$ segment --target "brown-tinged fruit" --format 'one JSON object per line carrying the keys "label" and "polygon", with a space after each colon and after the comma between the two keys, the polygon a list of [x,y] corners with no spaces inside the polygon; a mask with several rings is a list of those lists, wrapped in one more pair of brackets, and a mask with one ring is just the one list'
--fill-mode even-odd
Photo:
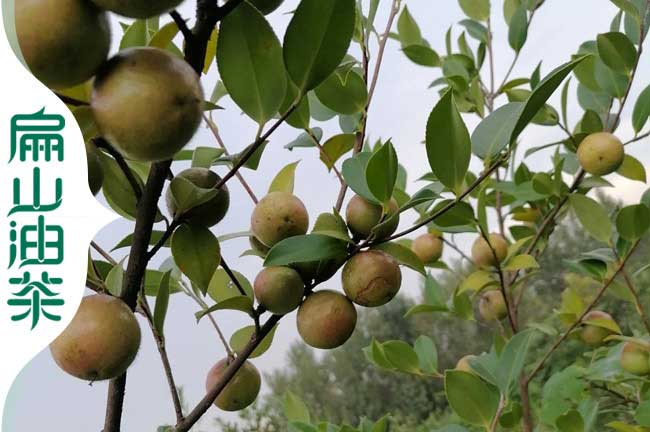
{"label": "brown-tinged fruit", "polygon": [[[599,346],[603,343],[605,338],[613,334],[613,331],[604,327],[585,323],[582,328],[580,335],[583,342],[590,346],[595,347]],[[615,322],[612,317],[612,316],[605,312],[599,311],[591,311],[583,317],[583,322],[599,320],[605,320]]]}
{"label": "brown-tinged fruit", "polygon": [[505,318],[508,312],[505,300],[501,291],[495,290],[491,290],[482,293],[479,302],[479,312],[482,318],[486,321],[499,321]]}
{"label": "brown-tinged fruit", "polygon": [[309,223],[309,217],[306,209],[302,201],[290,193],[284,192],[271,192],[259,201],[254,210],[251,217],[251,229],[256,238],[268,247],[271,247],[280,241],[289,237],[306,234]]}
{"label": "brown-tinged fruit", "polygon": [[[346,208],[346,221],[350,230],[356,238],[366,239],[371,235],[372,229],[382,221],[383,211],[382,206],[368,201],[356,194],[349,202]],[[392,219],[390,223],[375,232],[375,239],[383,239],[388,237],[395,232],[399,224],[399,215]],[[389,211],[384,220],[385,220],[399,211],[399,206],[395,200],[391,199],[389,203]]]}
{"label": "brown-tinged fruit", "polygon": [[146,48],[133,48],[122,51],[108,61],[99,71],[94,82],[91,103],[93,114],[100,133],[127,158],[140,161],[152,162],[170,159],[190,141],[199,126],[202,116],[203,93],[197,73],[182,59],[162,49],[148,47]]}
{"label": "brown-tinged fruit", "polygon": [[182,3],[182,0],[91,0],[99,7],[129,18],[139,18],[141,19],[155,17],[171,10]]}
{"label": "brown-tinged fruit", "polygon": [[[259,394],[261,386],[261,377],[256,367],[248,361],[245,361],[214,401],[214,405],[225,411],[238,411],[247,407],[253,403]],[[206,378],[206,391],[210,391],[219,381],[230,364],[230,360],[226,358],[216,363],[210,370]]]}
{"label": "brown-tinged fruit", "polygon": [[625,153],[623,144],[617,137],[610,133],[606,132],[598,132],[587,136],[580,144],[577,151],[577,157],[582,168],[588,173],[593,175],[602,176],[609,174],[617,170],[624,160]]}
{"label": "brown-tinged fruit", "polygon": [[22,55],[32,74],[47,86],[56,89],[70,87],[80,84],[91,78],[105,61],[109,52],[111,38],[109,21],[106,14],[87,0],[15,0],[15,18],[16,34]]}
{"label": "brown-tinged fruit", "polygon": [[115,378],[125,372],[137,355],[139,349],[141,338],[140,328],[134,314],[124,302],[118,298],[102,294],[83,297],[79,308],[73,319],[66,329],[49,345],[53,357],[58,366],[66,372],[78,378],[91,381],[97,381]]}
{"label": "brown-tinged fruit", "polygon": [[[214,197],[202,204],[189,210],[182,215],[182,220],[189,224],[210,227],[215,225],[223,219],[228,210],[230,201],[229,192],[227,186],[223,185]],[[199,188],[208,189],[212,189],[221,181],[221,177],[214,172],[206,168],[193,167],[185,170],[179,173],[176,177],[180,177],[186,179]],[[166,200],[169,213],[175,218],[177,217],[177,206],[171,188],[168,188],[166,194]]]}
{"label": "brown-tinged fruit", "polygon": [[297,315],[297,325],[298,331],[304,342],[315,348],[324,349],[332,349],[343,345],[351,336],[356,326],[357,314],[355,307],[347,297],[335,291],[323,290],[314,293],[307,297],[299,309]]}
{"label": "brown-tinged fruit", "polygon": [[380,250],[370,250],[355,254],[345,265],[342,274],[342,284],[347,297],[355,303],[367,307],[376,307],[388,303],[399,292],[402,277],[398,262],[391,256]]}
{"label": "brown-tinged fruit", "polygon": [[473,244],[471,251],[472,258],[474,262],[478,267],[491,266],[495,266],[506,258],[508,250],[508,245],[504,237],[496,233],[488,234],[489,243],[481,236],[477,238]]}
{"label": "brown-tinged fruit", "polygon": [[632,342],[626,342],[623,347],[620,360],[621,367],[628,372],[635,375],[642,376],[650,374],[650,352],[647,348]]}
{"label": "brown-tinged fruit", "polygon": [[439,236],[431,233],[427,233],[419,236],[412,242],[411,249],[423,263],[428,264],[434,263],[440,259],[442,255],[444,246],[442,238]]}
{"label": "brown-tinged fruit", "polygon": [[272,313],[280,315],[286,314],[294,310],[300,305],[304,292],[304,285],[302,279],[296,270],[288,267],[279,266],[265,267],[256,277],[254,283],[254,287],[255,297],[262,306]]}

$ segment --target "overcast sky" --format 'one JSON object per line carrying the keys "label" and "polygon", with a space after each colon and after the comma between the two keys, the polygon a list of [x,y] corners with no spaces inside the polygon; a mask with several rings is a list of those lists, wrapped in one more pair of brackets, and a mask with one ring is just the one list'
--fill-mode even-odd
{"label": "overcast sky", "polygon": [[[96,383],[92,387],[58,370],[47,350],[38,356],[24,369],[10,393],[4,425],[6,432],[29,432],[39,430],[100,431],[103,424],[107,383]],[[412,181],[429,171],[422,141],[427,117],[437,98],[437,92],[426,88],[437,76],[437,70],[416,66],[404,57],[395,41],[389,41],[379,83],[370,113],[369,134],[371,139],[392,137],[401,163],[406,167]],[[541,59],[543,75],[568,60],[582,42],[595,39],[596,34],[608,31],[615,9],[608,0],[548,0],[536,15],[525,47],[512,77],[528,77]],[[172,298],[166,325],[167,347],[177,383],[183,386],[189,405],[193,406],[204,394],[204,378],[207,371],[225,353],[207,319],[197,325],[193,316],[197,309],[193,302],[179,294]],[[338,182],[332,173],[328,173],[314,149],[284,150],[283,146],[295,138],[300,131],[284,125],[273,135],[257,172],[247,170],[241,171],[259,197],[264,194],[274,174],[288,163],[301,159],[297,172],[296,195],[304,201],[312,217],[331,209],[338,191]],[[125,432],[153,431],[156,426],[174,421],[172,405],[156,348],[147,325],[142,321],[143,341],[139,356],[129,371],[123,426]],[[421,27],[423,35],[439,53],[444,53],[444,35],[448,27],[465,18],[454,0],[408,0],[408,6]],[[225,111],[214,112],[229,150],[237,152],[254,139],[256,127],[230,100],[224,100]],[[214,230],[219,234],[247,230],[253,204],[234,179],[230,182],[231,206],[228,215]],[[297,339],[294,315],[282,320],[272,349],[254,363],[264,372],[283,367],[287,347]],[[501,0],[493,0],[496,70],[499,83],[514,55],[507,42],[507,29],[503,20]],[[234,240],[222,244],[222,250],[230,265],[252,280],[261,267],[261,261],[256,257],[237,258],[248,246],[247,240]],[[541,127],[528,127],[521,142],[526,148],[554,141],[563,136],[559,131]],[[96,239],[108,250],[129,231],[131,224],[120,222],[104,229]],[[616,196],[635,201],[646,185],[611,176],[617,187]],[[296,0],[287,0],[281,8],[269,18],[281,39]],[[216,318],[228,334],[249,323],[240,313],[220,312]],[[632,95],[632,101],[648,83],[650,63],[647,56],[642,61]],[[419,279],[412,271],[404,269],[403,292],[415,296],[419,290]],[[648,163],[647,140],[626,148],[636,157]],[[191,145],[215,146],[213,138],[205,129],[200,129]],[[629,106],[618,133],[624,141],[632,137]],[[549,151],[537,155],[529,164],[536,169],[549,168]],[[376,22],[377,28],[384,28],[390,0],[382,0]],[[575,101],[574,85],[569,113],[571,124],[575,124],[581,113]],[[210,94],[217,78],[214,66],[208,77],[203,80],[206,93]],[[195,1],[188,0],[181,9],[184,16],[191,17]],[[324,128],[327,137],[339,132],[335,123],[324,125],[313,123]],[[338,275],[324,287],[340,289]],[[213,408],[205,418],[209,419],[225,414]],[[472,238],[460,236],[459,242],[467,247]],[[402,219],[402,226],[407,226],[414,218],[410,215]],[[119,36],[117,19],[113,17],[115,37]],[[408,190],[413,193],[419,187],[411,181]],[[467,119],[471,129],[476,125],[476,119]],[[471,166],[477,171],[481,166],[474,160]],[[453,251],[446,250],[445,257],[453,257]]]}

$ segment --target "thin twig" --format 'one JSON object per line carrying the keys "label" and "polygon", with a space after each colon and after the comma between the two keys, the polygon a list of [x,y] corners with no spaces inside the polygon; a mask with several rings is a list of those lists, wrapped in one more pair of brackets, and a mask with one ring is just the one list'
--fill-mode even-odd
{"label": "thin twig", "polygon": [[169,14],[173,20],[176,24],[179,30],[185,39],[186,41],[193,38],[194,35],[189,27],[188,28],[187,22],[180,14],[177,10],[172,10]]}
{"label": "thin twig", "polygon": [[310,128],[306,128],[305,131],[308,135],[312,141],[319,150],[319,152],[335,173],[338,178],[341,185],[345,185],[346,184],[340,172],[330,157],[325,151],[323,147],[320,143],[318,139]]}
{"label": "thin twig", "polygon": [[648,132],[641,135],[639,135],[625,142],[624,145],[628,145],[635,142],[642,140],[648,137],[650,137],[650,132]]}
{"label": "thin twig", "polygon": [[232,282],[236,287],[241,295],[243,296],[247,296],[247,294],[240,282],[236,276],[227,264],[223,257],[221,257],[221,259],[220,264]]}
{"label": "thin twig", "polygon": [[444,243],[453,249],[463,258],[468,261],[471,265],[475,266],[475,264],[473,260],[465,253],[454,243],[448,240],[443,236],[441,238],[443,242]]}
{"label": "thin twig", "polygon": [[181,221],[175,218],[168,226],[162,236],[154,246],[149,250],[147,254],[148,260],[151,260],[156,254],[167,242],[177,227],[181,225]]}
{"label": "thin twig", "polygon": [[[215,138],[219,146],[223,149],[226,156],[231,156],[227,149],[224,142],[221,137],[218,129],[215,123],[204,113],[203,116],[206,123],[209,129]],[[258,199],[250,186],[246,181],[239,170],[235,175],[244,189],[250,197],[254,204],[258,204]]]}
{"label": "thin twig", "polygon": [[98,245],[95,241],[91,241],[91,245],[93,249],[94,249],[111,264],[113,265],[113,266],[118,264],[116,260],[111,257],[111,255]]}

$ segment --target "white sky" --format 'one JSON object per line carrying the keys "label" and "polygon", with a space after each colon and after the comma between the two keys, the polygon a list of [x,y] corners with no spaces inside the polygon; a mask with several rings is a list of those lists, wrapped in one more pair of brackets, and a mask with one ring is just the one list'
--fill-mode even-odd
{"label": "white sky", "polygon": [[[97,383],[92,386],[68,376],[58,369],[47,351],[37,356],[24,370],[15,384],[8,402],[4,424],[6,432],[19,432],[40,430],[99,431],[103,424],[107,383]],[[422,141],[427,117],[437,98],[437,92],[426,88],[438,75],[437,70],[417,66],[405,58],[395,41],[389,41],[379,84],[370,113],[369,132],[371,139],[392,137],[401,163],[406,167],[412,180],[429,171]],[[537,14],[513,77],[529,77],[539,61],[543,59],[543,75],[568,60],[582,42],[596,38],[596,34],[608,31],[615,9],[608,0],[548,0]],[[224,351],[207,319],[197,325],[194,318],[195,304],[180,294],[172,298],[166,325],[167,347],[177,383],[183,386],[190,407],[204,395],[204,375],[216,360],[224,356]],[[328,173],[314,149],[299,149],[289,152],[282,147],[297,136],[299,131],[284,125],[271,138],[258,172],[243,170],[243,174],[259,197],[263,194],[274,174],[288,163],[300,159],[295,194],[305,202],[313,221],[319,213],[331,210],[338,191],[338,183],[333,173]],[[125,432],[152,431],[156,426],[174,421],[172,405],[156,348],[146,323],[142,322],[143,341],[139,356],[129,371],[123,426]],[[407,5],[421,27],[423,35],[439,53],[444,53],[444,35],[448,27],[464,18],[455,0],[410,0]],[[214,112],[226,144],[232,152],[239,151],[253,139],[257,127],[231,101],[223,99],[226,110]],[[247,230],[253,205],[237,181],[229,182],[231,206],[228,216],[215,229],[218,234]],[[282,321],[272,348],[254,363],[265,373],[282,366],[286,349],[297,337],[294,317],[288,317]],[[507,44],[507,30],[502,15],[502,0],[494,1],[493,14],[497,83],[501,80],[514,54]],[[221,245],[224,255],[231,267],[242,272],[252,280],[261,267],[261,261],[256,257],[237,258],[248,246],[247,240],[233,240]],[[561,131],[535,126],[524,132],[522,143],[526,147],[552,142],[562,137]],[[128,232],[130,224],[120,222],[102,231],[96,240],[108,249]],[[646,186],[613,176],[617,196],[635,201]],[[268,17],[281,39],[290,16],[283,14],[294,9],[297,0],[287,0],[280,10]],[[249,323],[240,313],[220,312],[216,318],[228,334]],[[650,61],[648,55],[642,60],[631,100],[648,84]],[[418,276],[405,268],[403,290],[414,295],[419,291]],[[624,115],[618,134],[624,141],[632,137],[630,104]],[[212,146],[216,144],[208,131],[202,128],[193,140],[192,145]],[[649,157],[644,148],[649,144],[647,139],[626,149],[645,163]],[[536,169],[549,168],[549,151],[537,155],[529,165]],[[376,22],[378,28],[384,27],[390,0],[382,0]],[[569,113],[571,124],[575,124],[581,114],[573,92]],[[204,81],[205,92],[209,95],[216,80],[215,66]],[[183,16],[191,17],[195,1],[188,0],[181,9]],[[324,127],[326,137],[338,133],[338,126],[333,122]],[[323,287],[340,288],[337,275]],[[213,408],[207,415],[208,419],[224,414]],[[413,218],[411,214],[401,221],[405,228]],[[411,181],[408,191],[413,192],[419,187]],[[467,246],[470,239],[460,236],[460,243]],[[477,124],[473,118],[467,122],[471,129]],[[474,159],[472,169],[479,170],[479,164]],[[115,35],[120,34],[115,17]],[[454,251],[447,250],[444,256],[451,257]],[[560,95],[555,95],[556,107]]]}

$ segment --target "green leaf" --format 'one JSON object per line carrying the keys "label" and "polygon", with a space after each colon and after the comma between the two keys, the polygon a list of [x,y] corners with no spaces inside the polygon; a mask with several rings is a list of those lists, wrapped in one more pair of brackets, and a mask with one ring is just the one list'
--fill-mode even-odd
{"label": "green leaf", "polygon": [[123,285],[124,276],[125,272],[121,263],[117,263],[119,264],[114,265],[106,277],[105,282],[106,287],[110,294],[119,297],[122,291]]}
{"label": "green leaf", "polygon": [[632,121],[634,129],[637,134],[642,130],[650,116],[650,85],[640,93],[638,98],[635,104],[633,113],[632,117]]}
{"label": "green leaf", "polygon": [[120,42],[119,50],[122,50],[133,47],[142,46],[147,46],[147,37],[146,20],[135,20],[126,30]]}
{"label": "green leaf", "polygon": [[518,382],[519,376],[524,366],[527,355],[532,343],[532,338],[534,334],[534,329],[528,329],[514,335],[506,344],[501,352],[497,365],[495,376],[498,386],[503,394],[507,396],[511,394],[513,390],[513,385]]}
{"label": "green leaf", "polygon": [[642,426],[646,427],[650,427],[650,400],[645,400],[640,403],[637,407],[634,415],[634,419]]}
{"label": "green leaf", "polygon": [[616,172],[620,175],[629,179],[646,183],[646,173],[645,168],[641,162],[632,156],[628,154],[626,154],[621,165],[619,167]]}
{"label": "green leaf", "polygon": [[629,0],[609,0],[623,11],[630,15],[638,20],[640,19],[639,11],[633,3]]}
{"label": "green leaf", "polygon": [[535,116],[539,110],[543,108],[546,103],[551,96],[570,72],[587,57],[582,56],[559,67],[550,73],[544,78],[530,95],[526,101],[514,128],[510,140],[510,145],[514,144],[521,133]]}
{"label": "green leaf", "polygon": [[[101,151],[96,152],[100,156],[100,161],[104,175],[104,181],[102,187],[102,193],[111,207],[119,214],[129,219],[134,220],[136,215],[137,198],[131,184],[118,164],[113,158]],[[134,176],[141,189],[145,186],[138,176],[134,174]]]}
{"label": "green leaf", "polygon": [[295,171],[299,161],[286,165],[282,170],[281,169],[272,181],[269,187],[268,193],[279,191],[284,192],[293,193],[294,189],[295,175]]}
{"label": "green leaf", "polygon": [[526,269],[539,268],[539,265],[534,257],[526,254],[523,254],[512,257],[506,264],[502,269],[512,271],[522,270]]}
{"label": "green leaf", "polygon": [[179,269],[194,283],[195,283],[204,294],[207,292],[211,279],[219,264],[221,259],[219,242],[209,229],[199,226],[192,226],[183,224],[177,229],[172,236],[171,245],[172,254],[175,262]]}
{"label": "green leaf", "polygon": [[[286,118],[286,123],[298,129],[310,129],[310,111],[309,98],[302,96],[296,108],[290,116]],[[295,85],[289,78],[287,81],[287,93],[283,102],[280,108],[280,113],[284,113],[288,111],[293,104],[295,104],[299,96],[299,92]]]}
{"label": "green leaf", "polygon": [[392,196],[397,177],[398,165],[397,155],[391,141],[389,140],[375,152],[371,156],[366,167],[365,174],[366,182],[371,193],[375,197],[384,204],[388,204]]}
{"label": "green leaf", "polygon": [[563,414],[556,419],[556,426],[560,432],[584,432],[585,428],[584,422],[581,414],[577,410],[573,409]]}
{"label": "green leaf", "polygon": [[197,322],[204,316],[216,311],[221,310],[235,310],[247,313],[252,314],[254,309],[253,302],[250,297],[241,295],[239,295],[234,297],[230,297],[208,308],[198,312],[195,314]]}
{"label": "green leaf", "polygon": [[486,27],[482,24],[476,21],[468,19],[466,19],[459,22],[460,25],[464,26],[469,34],[480,42],[487,44],[488,40],[488,32]]}
{"label": "green leaf", "polygon": [[410,373],[419,373],[419,359],[414,349],[408,344],[400,340],[394,340],[383,343],[382,346],[383,352],[389,362],[397,369],[403,372]]}
{"label": "green leaf", "polygon": [[500,107],[480,122],[473,132],[471,137],[473,153],[482,159],[489,160],[501,153],[508,144],[519,115],[525,104],[518,102],[512,102]]}
{"label": "green leaf", "polygon": [[602,60],[598,59],[595,63],[595,75],[596,81],[604,93],[611,97],[620,98],[624,96],[629,82],[629,78],[626,74],[614,70],[605,65]]}
{"label": "green leaf", "polygon": [[397,26],[400,41],[403,47],[414,45],[421,45],[423,40],[420,29],[418,25],[413,18],[408,9],[408,6],[405,5],[398,19]]}
{"label": "green leaf", "polygon": [[420,369],[429,374],[433,374],[437,372],[438,364],[438,353],[434,341],[430,338],[424,335],[420,335],[416,340],[414,344],[414,349],[418,357]]}
{"label": "green leaf", "polygon": [[322,146],[322,151],[320,157],[321,160],[326,166],[330,170],[342,156],[352,150],[356,142],[356,138],[355,134],[338,134],[328,139]]}
{"label": "green leaf", "polygon": [[440,66],[441,62],[438,53],[429,47],[424,45],[413,44],[403,47],[402,50],[407,57],[413,62],[421,66],[436,67]]}
{"label": "green leaf", "polygon": [[171,271],[168,271],[163,274],[158,292],[156,298],[153,319],[155,329],[161,337],[164,335],[164,324],[168,309],[170,292],[170,283]]}
{"label": "green leaf", "polygon": [[312,230],[312,233],[326,235],[347,242],[351,242],[349,235],[347,225],[346,223],[339,213],[335,211],[334,213],[323,213],[319,215]]}
{"label": "green leaf", "polygon": [[[254,325],[250,325],[242,328],[236,331],[231,337],[229,342],[231,347],[236,353],[240,354],[251,340],[256,330]],[[255,358],[264,354],[270,347],[273,341],[274,335],[277,328],[277,324],[273,328],[262,340],[257,347],[248,358]]]}
{"label": "green leaf", "polygon": [[218,36],[218,27],[215,27],[212,32],[208,41],[205,54],[203,70],[202,69],[203,74],[207,74],[209,71],[216,56]]}
{"label": "green leaf", "polygon": [[302,94],[316,87],[331,74],[340,63],[347,51],[354,31],[356,16],[356,6],[354,0],[302,0],[298,6],[288,26],[284,40],[283,52],[285,65],[289,75]]}
{"label": "green leaf", "polygon": [[456,193],[460,193],[469,164],[471,154],[471,142],[469,133],[456,106],[452,92],[448,91],[442,97],[429,116],[426,129],[426,147],[428,159],[433,172],[442,183]]}
{"label": "green leaf", "polygon": [[500,396],[498,389],[494,386],[482,380],[474,374],[456,370],[447,370],[445,373],[445,391],[447,399],[451,407],[461,418],[469,423],[482,426],[488,429],[497,411]]}
{"label": "green leaf", "polygon": [[616,222],[617,230],[620,236],[625,239],[631,241],[639,239],[647,232],[650,227],[650,209],[644,204],[639,204],[635,205],[631,205],[623,208],[617,213]]}
{"label": "green leaf", "polygon": [[310,423],[310,417],[309,410],[305,403],[298,397],[290,391],[286,391],[284,399],[284,414],[288,421],[302,421],[306,423]]}
{"label": "green leaf", "polygon": [[[145,295],[153,297],[157,296],[161,287],[163,277],[166,271],[172,270],[169,281],[169,295],[182,292],[182,289],[178,280],[180,277],[180,271],[174,269],[164,268],[161,266],[162,271],[152,270],[147,270],[145,274],[144,287]],[[175,272],[178,273],[176,276]]]}
{"label": "green leaf", "polygon": [[342,114],[351,115],[362,111],[365,107],[367,102],[368,94],[366,85],[362,77],[356,71],[349,71],[346,73],[335,71],[320,84],[314,90],[320,102],[328,108],[338,113]]}
{"label": "green leaf", "polygon": [[276,114],[286,95],[286,75],[283,65],[281,46],[271,27],[261,13],[248,2],[243,2],[221,22],[217,52],[217,62],[221,78],[234,102],[249,116],[260,124],[264,124]]}
{"label": "green leaf", "polygon": [[630,72],[636,63],[637,54],[636,49],[633,44],[625,34],[618,32],[608,32],[610,33],[599,34],[597,38],[597,46],[599,55],[605,65],[614,70],[625,73]]}
{"label": "green leaf", "polygon": [[166,49],[172,42],[174,38],[177,34],[179,30],[175,22],[171,21],[158,30],[154,35],[149,42],[149,47],[156,47],[162,49]]}
{"label": "green leaf", "polygon": [[220,156],[224,154],[224,150],[219,148],[198,146],[194,149],[191,163],[192,167],[210,168],[213,164]]}
{"label": "green leaf", "polygon": [[467,16],[473,19],[480,21],[485,21],[489,18],[490,12],[490,0],[459,0],[460,7]]}
{"label": "green leaf", "polygon": [[569,197],[569,202],[578,219],[586,231],[593,237],[601,242],[609,244],[612,230],[612,225],[605,209],[598,203],[592,199],[583,195],[578,194],[574,194]]}
{"label": "green leaf", "polygon": [[[122,239],[111,251],[114,251],[126,247],[131,247],[133,240],[133,232]],[[151,236],[149,244],[151,246],[155,245],[161,239],[165,232],[163,231],[153,230]],[[165,247],[169,247],[169,240],[162,246]]]}
{"label": "green leaf", "polygon": [[[222,302],[230,298],[241,296],[241,294],[237,287],[226,272],[220,268],[214,272],[209,284],[207,293],[212,299],[218,303]],[[254,298],[252,285],[244,275],[232,269],[232,272],[248,297],[252,300]]]}
{"label": "green leaf", "polygon": [[378,249],[387,253],[393,257],[402,265],[404,265],[424,275],[426,275],[425,269],[423,263],[411,249],[397,242],[386,242],[373,247],[373,249]]}
{"label": "green leaf", "polygon": [[346,183],[356,193],[372,203],[378,203],[378,199],[374,197],[368,186],[365,175],[367,165],[372,155],[370,152],[361,152],[356,155],[344,161],[342,165],[342,174]]}
{"label": "green leaf", "polygon": [[286,265],[303,262],[319,261],[337,257],[345,256],[346,252],[346,243],[336,238],[320,234],[310,234],[304,235],[296,236],[285,239],[276,244],[268,253],[263,266],[271,266]]}
{"label": "green leaf", "polygon": [[515,52],[519,52],[526,42],[528,30],[528,14],[525,6],[521,5],[515,12],[510,21],[508,39],[510,45]]}
{"label": "green leaf", "polygon": [[173,200],[176,202],[177,216],[208,201],[216,196],[219,190],[212,188],[201,188],[197,186],[189,180],[180,176],[176,176],[169,185]]}

